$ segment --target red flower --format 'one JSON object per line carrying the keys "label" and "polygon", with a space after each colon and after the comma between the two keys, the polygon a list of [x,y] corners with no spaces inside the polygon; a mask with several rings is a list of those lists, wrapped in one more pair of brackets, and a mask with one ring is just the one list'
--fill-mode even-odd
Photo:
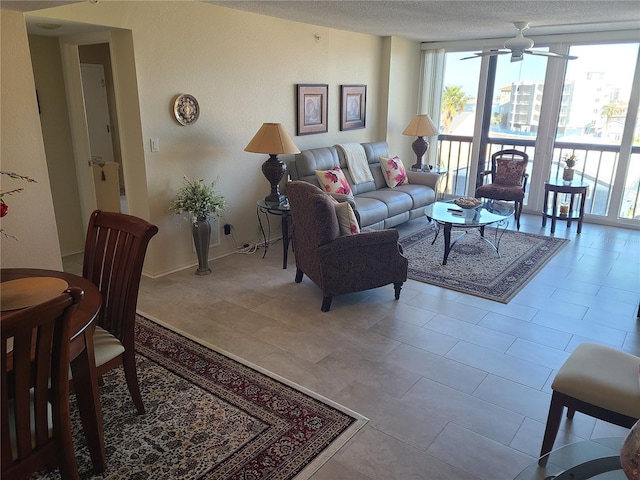
{"label": "red flower", "polygon": [[3,217],[7,214],[8,210],[8,206],[4,203],[0,203],[0,217]]}

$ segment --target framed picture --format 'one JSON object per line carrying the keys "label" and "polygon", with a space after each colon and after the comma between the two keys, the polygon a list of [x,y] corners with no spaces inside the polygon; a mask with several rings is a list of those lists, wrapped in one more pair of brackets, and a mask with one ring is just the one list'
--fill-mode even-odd
{"label": "framed picture", "polygon": [[324,84],[297,84],[297,135],[324,133],[328,131],[327,119],[328,93],[328,85]]}
{"label": "framed picture", "polygon": [[365,128],[366,108],[366,85],[341,85],[341,99],[340,130],[348,130]]}

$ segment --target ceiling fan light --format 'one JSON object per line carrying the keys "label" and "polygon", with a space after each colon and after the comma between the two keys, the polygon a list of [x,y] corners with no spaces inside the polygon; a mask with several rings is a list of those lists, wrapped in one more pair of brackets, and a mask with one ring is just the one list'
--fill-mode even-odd
{"label": "ceiling fan light", "polygon": [[515,38],[508,40],[504,43],[504,47],[508,49],[515,50],[525,50],[530,49],[534,46],[534,42],[532,39],[526,38],[522,36],[522,32],[519,32]]}

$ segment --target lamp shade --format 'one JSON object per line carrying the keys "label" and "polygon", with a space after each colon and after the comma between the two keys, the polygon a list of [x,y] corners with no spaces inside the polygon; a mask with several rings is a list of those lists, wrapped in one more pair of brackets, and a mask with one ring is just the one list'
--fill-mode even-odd
{"label": "lamp shade", "polygon": [[270,154],[291,154],[301,152],[292,140],[282,124],[278,123],[264,123],[249,143],[244,150],[248,152]]}
{"label": "lamp shade", "polygon": [[414,117],[406,128],[403,132],[403,135],[420,137],[427,136],[427,137],[436,135],[440,134],[438,130],[431,119],[427,114],[419,114]]}

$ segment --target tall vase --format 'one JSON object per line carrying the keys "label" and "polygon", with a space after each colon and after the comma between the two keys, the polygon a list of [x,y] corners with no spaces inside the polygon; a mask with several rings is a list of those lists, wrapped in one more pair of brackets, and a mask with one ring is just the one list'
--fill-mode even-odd
{"label": "tall vase", "polygon": [[198,259],[198,268],[195,273],[197,275],[207,275],[211,274],[211,269],[209,268],[208,261],[209,248],[211,231],[211,225],[207,217],[197,219],[197,221],[193,222],[192,230],[193,238]]}

